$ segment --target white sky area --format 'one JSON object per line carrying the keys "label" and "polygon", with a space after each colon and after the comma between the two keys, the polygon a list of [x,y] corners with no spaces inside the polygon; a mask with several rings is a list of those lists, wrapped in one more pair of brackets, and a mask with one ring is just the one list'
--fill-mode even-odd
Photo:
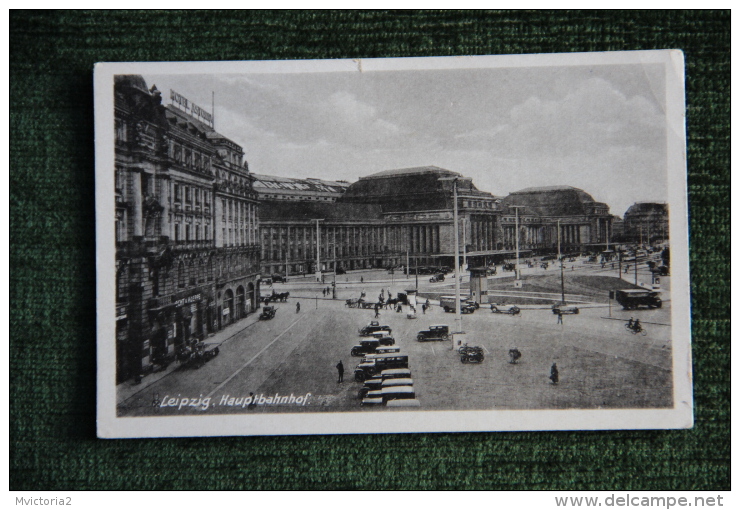
{"label": "white sky area", "polygon": [[389,169],[434,165],[471,177],[478,188],[500,196],[531,186],[569,185],[580,188],[611,207],[611,213],[621,216],[636,201],[667,201],[667,171],[664,67],[658,64],[404,71],[342,72],[287,74],[201,75],[143,75],[149,87],[155,84],[169,105],[169,89],[173,89],[209,112],[211,108],[211,91],[215,92],[215,129],[244,148],[251,172],[279,176],[354,181],[363,176]]}

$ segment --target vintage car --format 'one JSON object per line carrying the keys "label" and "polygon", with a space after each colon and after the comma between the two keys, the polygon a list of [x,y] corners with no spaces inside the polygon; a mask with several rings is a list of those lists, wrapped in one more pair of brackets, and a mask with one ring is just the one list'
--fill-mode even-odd
{"label": "vintage car", "polygon": [[568,305],[565,303],[559,302],[561,303],[555,303],[552,307],[552,312],[557,315],[559,314],[563,315],[564,314],[579,314],[579,310],[576,306],[572,305]]}
{"label": "vintage car", "polygon": [[624,290],[617,290],[615,293],[615,297],[617,301],[625,310],[636,309],[641,306],[644,306],[650,308],[662,308],[662,301],[658,292],[645,289],[626,289]]}
{"label": "vintage car", "polygon": [[360,336],[371,336],[374,332],[385,331],[389,336],[392,331],[390,327],[386,325],[380,325],[378,321],[371,321],[369,324],[358,330]]}
{"label": "vintage car", "polygon": [[647,264],[649,267],[651,272],[656,276],[667,276],[669,273],[669,267],[665,265],[658,266],[656,262],[652,261],[648,261]]}
{"label": "vintage car", "polygon": [[392,387],[388,387],[368,392],[366,396],[363,400],[363,405],[367,405],[366,400],[372,401],[372,404],[377,404],[376,399],[381,399],[383,404],[393,400],[410,399],[415,399],[416,395],[413,386],[394,386]]}
{"label": "vintage car", "polygon": [[440,340],[449,340],[450,338],[449,325],[431,325],[428,330],[423,330],[418,332],[417,337],[417,341]]}
{"label": "vintage car", "polygon": [[188,345],[179,347],[176,352],[176,357],[183,368],[200,368],[207,362],[216,357],[219,353],[219,344],[199,342],[195,342]]}
{"label": "vintage car", "polygon": [[276,312],[276,308],[273,306],[264,306],[262,312],[259,317],[259,320],[269,320],[275,317]]}
{"label": "vintage car", "polygon": [[353,346],[351,350],[351,356],[357,357],[367,355],[365,354],[375,353],[377,348],[380,347],[380,343],[378,339],[371,338],[361,340],[359,345]]}
{"label": "vintage car", "polygon": [[429,281],[432,283],[441,282],[445,280],[445,275],[443,274],[438,274],[432,277],[431,277]]}
{"label": "vintage car", "polygon": [[[459,297],[460,303],[461,313],[467,314],[472,313],[480,306],[477,302],[466,297]],[[440,305],[446,313],[455,313],[455,300],[454,296],[442,296],[440,299]]]}
{"label": "vintage car", "polygon": [[285,281],[285,277],[282,275],[275,273],[277,274],[273,274],[271,277],[272,282],[277,282],[284,283]]}
{"label": "vintage car", "polygon": [[353,346],[351,350],[351,356],[359,357],[371,354],[376,354],[395,353],[400,352],[400,347],[392,347],[381,344],[379,340],[374,338],[361,340],[359,345]]}
{"label": "vintage car", "polygon": [[472,306],[473,308],[477,310],[480,306],[480,304],[476,301],[473,299],[467,299],[464,304],[468,306]]}
{"label": "vintage car", "polygon": [[411,371],[407,368],[397,368],[395,369],[390,369],[384,370],[377,376],[385,380],[393,378],[411,378]]}
{"label": "vintage car", "polygon": [[380,345],[386,346],[390,346],[395,345],[395,341],[394,337],[390,336],[390,330],[381,330],[375,332],[370,335],[372,338],[377,339],[380,343]]}
{"label": "vintage car", "polygon": [[366,380],[362,388],[358,392],[359,399],[363,399],[371,391],[375,391],[384,388],[398,386],[413,386],[413,379],[407,378],[383,379],[379,377],[373,377]]}
{"label": "vintage car", "polygon": [[398,346],[381,346],[376,349],[375,354],[397,353],[401,352],[400,351],[400,347]]}
{"label": "vintage car", "polygon": [[370,377],[385,370],[395,368],[408,368],[408,355],[397,353],[389,353],[385,354],[367,355],[355,369],[354,374],[356,381],[363,382]]}
{"label": "vintage car", "polygon": [[520,308],[516,306],[511,306],[508,308],[499,307],[496,303],[490,305],[491,311],[493,313],[516,315],[520,314]]}

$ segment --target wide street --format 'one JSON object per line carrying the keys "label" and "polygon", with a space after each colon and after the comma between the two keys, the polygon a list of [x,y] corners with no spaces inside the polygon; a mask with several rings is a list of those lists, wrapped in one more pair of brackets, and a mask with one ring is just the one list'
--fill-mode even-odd
{"label": "wide street", "polygon": [[[493,314],[485,305],[473,314],[463,316],[461,328],[465,333],[464,342],[484,348],[485,360],[480,364],[463,364],[450,342],[416,342],[416,332],[433,324],[447,324],[455,330],[455,316],[434,305],[423,315],[419,307],[416,319],[408,319],[406,314],[383,309],[379,321],[390,326],[402,353],[408,354],[416,394],[423,410],[490,409],[655,408],[672,406],[670,300],[660,309],[625,312],[615,303],[610,310],[604,299],[587,304],[579,304],[580,314],[564,316],[562,325],[547,305],[523,305],[520,316]],[[374,300],[381,288],[394,294],[415,286],[415,276],[390,275],[384,270],[370,270],[337,277],[337,299],[325,298],[321,290],[331,285],[332,274],[320,285],[311,276],[273,285],[278,292],[290,291],[288,303],[277,303],[277,316],[269,321],[256,321],[254,315],[213,338],[220,343],[220,355],[199,369],[173,368],[155,382],[144,381],[140,389],[128,388],[119,402],[120,416],[143,416],[212,413],[355,411],[386,412],[384,407],[361,407],[356,393],[362,385],[354,381],[353,371],[360,358],[352,358],[348,352],[360,339],[356,330],[373,319],[374,311],[346,308],[344,301],[365,291],[369,300]],[[449,279],[443,284],[429,284],[429,275],[419,276],[419,290],[453,295],[454,280]],[[630,316],[638,316],[649,333],[645,336],[630,334],[623,325]],[[615,276],[617,272],[580,262],[570,271]],[[518,364],[509,364],[508,350],[516,346],[523,354]],[[557,363],[561,380],[557,386],[549,382],[551,364]],[[264,397],[260,406],[245,406],[243,399],[251,394]],[[344,383],[337,383],[336,363],[341,359],[345,368]],[[664,289],[670,281],[664,277]],[[302,305],[297,314],[296,302]]]}

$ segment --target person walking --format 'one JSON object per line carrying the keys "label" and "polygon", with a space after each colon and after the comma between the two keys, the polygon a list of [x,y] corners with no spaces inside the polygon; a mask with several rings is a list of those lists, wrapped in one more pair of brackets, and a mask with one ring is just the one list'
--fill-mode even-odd
{"label": "person walking", "polygon": [[379,305],[377,302],[375,305],[375,318],[379,318],[380,316],[379,309]]}
{"label": "person walking", "polygon": [[515,347],[509,351],[510,360],[509,363],[512,364],[517,364],[518,361],[521,357],[522,356],[520,351]]}
{"label": "person walking", "polygon": [[562,311],[558,311],[557,316],[557,324],[563,324],[563,316]]}
{"label": "person walking", "polygon": [[296,313],[299,313],[300,311],[300,304],[298,301],[296,304]]}
{"label": "person walking", "polygon": [[559,372],[556,363],[553,363],[551,367],[550,376],[550,381],[551,379],[553,385],[557,385],[559,381]]}
{"label": "person walking", "polygon": [[424,302],[424,304],[422,304],[422,309],[424,315],[426,312],[427,306]]}
{"label": "person walking", "polygon": [[338,372],[338,383],[342,383],[343,381],[344,367],[342,361],[340,360],[336,366],[336,368]]}
{"label": "person walking", "polygon": [[361,283],[364,283],[364,278],[365,277],[361,276]]}

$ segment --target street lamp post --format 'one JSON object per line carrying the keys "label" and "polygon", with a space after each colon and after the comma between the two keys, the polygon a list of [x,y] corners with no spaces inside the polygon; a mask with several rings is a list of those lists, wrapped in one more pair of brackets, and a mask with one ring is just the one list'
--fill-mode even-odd
{"label": "street lamp post", "polygon": [[[460,301],[460,269],[459,246],[458,202],[458,196],[457,189],[458,181],[465,181],[470,182],[472,179],[459,176],[460,177],[454,177],[440,178],[440,180],[447,181],[452,181],[453,185],[453,225],[454,247],[455,293],[455,308],[457,328],[457,333],[462,333],[462,321]],[[454,333],[452,336],[451,349],[455,349]]]}
{"label": "street lamp post", "polygon": [[564,289],[564,281],[563,258],[561,252],[561,237],[560,220],[557,221],[558,229],[558,259],[560,260],[561,284],[561,302],[565,304]]}
{"label": "street lamp post", "polygon": [[[454,179],[453,184],[453,199],[454,205],[453,209],[454,235],[455,244],[454,249],[455,277],[455,309],[457,326],[456,330],[460,333],[462,321],[460,303],[460,285],[459,250],[459,237],[458,212],[457,179]],[[451,348],[454,350],[454,334],[453,336]]]}
{"label": "street lamp post", "polygon": [[519,261],[520,256],[519,245],[519,209],[524,208],[524,206],[510,206],[515,209],[515,247],[516,251],[515,274],[515,279],[518,280],[520,279]]}
{"label": "street lamp post", "polygon": [[320,226],[319,222],[325,219],[315,219],[316,223],[316,270],[315,274],[318,282],[322,281],[321,280],[321,276],[322,272],[320,262]]}

